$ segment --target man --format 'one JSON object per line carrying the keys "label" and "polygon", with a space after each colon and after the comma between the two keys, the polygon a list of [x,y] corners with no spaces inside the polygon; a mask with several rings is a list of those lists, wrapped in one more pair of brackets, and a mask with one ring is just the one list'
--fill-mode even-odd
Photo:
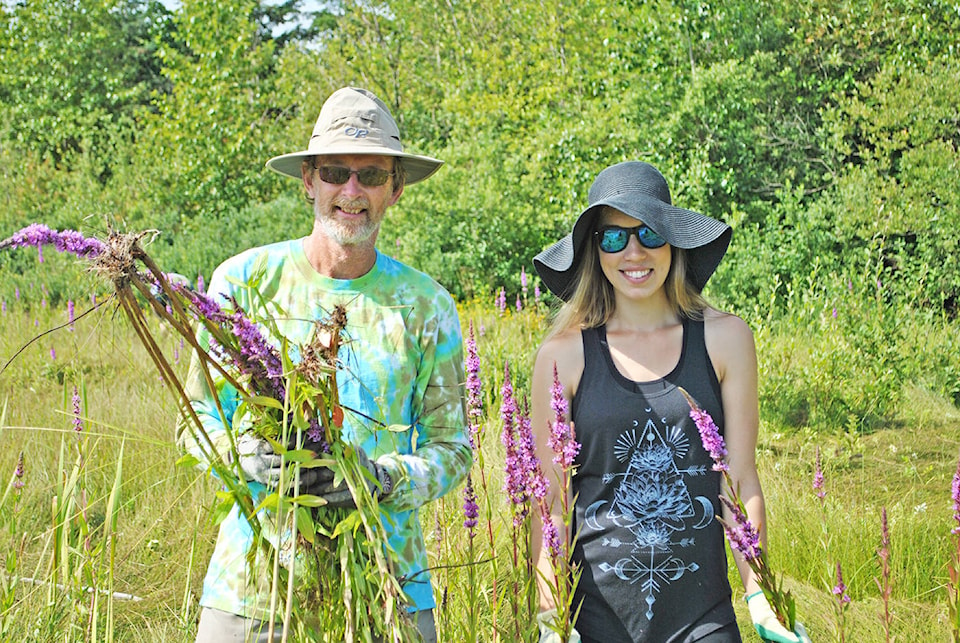
{"label": "man", "polygon": [[[462,340],[455,304],[449,294],[431,278],[378,252],[375,242],[387,208],[398,202],[405,186],[423,180],[437,171],[442,161],[404,152],[396,123],[383,102],[367,90],[345,87],[331,95],[322,108],[307,150],[272,158],[266,166],[280,174],[301,179],[316,219],[308,237],[249,250],[224,262],[213,274],[208,294],[217,299],[232,295],[241,306],[283,311],[275,320],[281,333],[295,343],[306,343],[315,320],[328,317],[336,304],[346,307],[347,321],[337,377],[340,401],[347,410],[342,431],[371,473],[371,493],[376,493],[403,590],[411,601],[417,626],[426,641],[436,641],[432,592],[418,508],[457,487],[470,469],[472,453],[465,433]],[[245,556],[253,541],[249,525],[235,508],[222,524],[204,583],[197,642],[243,640],[252,631],[254,640],[268,641],[262,621],[267,617],[261,579],[249,579]],[[195,362],[186,387],[204,427],[221,454],[228,450],[225,430],[237,435],[238,466],[252,486],[276,482],[280,458],[266,441],[225,425]],[[343,486],[334,488],[329,470],[323,470],[307,492],[321,496],[335,506],[352,505],[353,499]],[[219,393],[224,415],[231,425],[237,404],[226,387]],[[181,431],[180,446],[204,460],[191,431]],[[241,284],[260,272],[256,302]]]}

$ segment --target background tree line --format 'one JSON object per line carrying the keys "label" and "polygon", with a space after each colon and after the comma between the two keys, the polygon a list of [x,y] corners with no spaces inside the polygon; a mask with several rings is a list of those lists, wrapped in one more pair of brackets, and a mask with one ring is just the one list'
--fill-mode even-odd
{"label": "background tree line", "polygon": [[[770,1],[566,0],[514,3],[497,0],[332,0],[307,11],[299,0],[281,2],[186,0],[173,10],[153,0],[18,0],[0,8],[0,237],[32,221],[95,232],[113,228],[158,231],[149,248],[167,270],[207,277],[219,261],[245,247],[306,233],[312,222],[298,186],[263,169],[266,158],[303,147],[323,99],[345,83],[368,87],[390,103],[409,149],[448,161],[436,178],[408,190],[381,233],[381,248],[437,277],[459,298],[488,297],[503,285],[512,299],[534,254],[568,230],[597,171],[614,162],[638,158],[654,163],[667,175],[677,203],[727,221],[737,230],[728,258],[712,282],[709,295],[740,312],[779,319],[805,301],[878,300],[887,316],[861,311],[870,324],[854,329],[861,340],[875,343],[870,362],[881,359],[904,311],[954,318],[960,293],[960,155],[960,5],[936,0],[774,2]],[[64,260],[62,269],[39,285],[31,256],[0,255],[0,297],[58,301],[84,278]],[[960,365],[942,363],[941,390],[960,397]]]}

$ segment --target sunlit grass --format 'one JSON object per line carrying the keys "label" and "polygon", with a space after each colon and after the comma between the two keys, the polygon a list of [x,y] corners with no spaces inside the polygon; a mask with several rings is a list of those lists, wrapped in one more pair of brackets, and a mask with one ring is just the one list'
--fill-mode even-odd
{"label": "sunlit grass", "polygon": [[[63,640],[65,630],[82,639],[91,635],[89,585],[95,579],[79,577],[74,586],[52,591],[51,547],[58,530],[76,541],[79,519],[76,510],[58,525],[53,518],[54,496],[61,492],[76,459],[79,440],[73,430],[69,401],[74,385],[85,391],[84,439],[87,522],[94,541],[104,538],[105,525],[116,518],[114,562],[95,561],[99,582],[112,575],[112,614],[103,601],[96,607],[98,638],[113,627],[115,641],[193,641],[201,582],[216,534],[208,514],[216,484],[202,474],[173,465],[179,456],[174,445],[175,405],[123,318],[108,305],[75,324],[42,337],[22,351],[0,376],[0,406],[7,404],[0,436],[0,479],[7,480],[22,449],[26,462],[23,493],[16,515],[9,500],[0,510],[0,551],[11,551],[22,541],[22,555],[6,573],[20,578],[4,640]],[[834,564],[841,561],[852,602],[846,620],[847,641],[883,641],[880,594],[873,579],[879,577],[880,510],[886,506],[890,519],[894,631],[900,640],[948,640],[946,587],[951,538],[950,480],[956,466],[960,411],[928,386],[904,389],[897,414],[886,425],[865,434],[846,417],[836,419],[835,429],[784,426],[764,417],[758,455],[767,500],[771,557],[797,598],[799,615],[816,642],[832,640],[835,625],[831,589]],[[469,560],[459,492],[427,507],[422,514],[440,608],[437,612],[442,641],[464,638],[468,596],[478,597],[480,632],[498,631],[509,641],[518,628],[532,634],[530,622],[516,623],[512,604],[524,591],[513,572],[513,528],[503,495],[503,454],[500,444],[499,393],[505,362],[509,362],[518,398],[527,392],[532,355],[545,329],[544,310],[499,313],[490,305],[473,302],[460,307],[462,324],[474,323],[479,351],[486,417],[482,438],[483,476],[475,464],[473,479],[481,504],[473,560]],[[0,320],[0,359],[4,362],[40,333],[66,321],[66,310],[37,307],[28,310],[11,302]],[[796,347],[797,329],[784,322],[767,327],[761,340],[761,377],[783,358],[782,347]],[[921,345],[921,338],[957,333],[947,322],[921,319],[902,332],[906,345]],[[828,496],[823,514],[812,487],[815,451],[820,446]],[[746,641],[754,640],[736,576],[731,567],[736,607]],[[89,562],[82,548],[70,552],[75,570]],[[122,454],[122,473],[113,510],[108,508]],[[172,362],[179,347],[171,335],[165,347]],[[523,619],[529,616],[525,606],[516,613]]]}

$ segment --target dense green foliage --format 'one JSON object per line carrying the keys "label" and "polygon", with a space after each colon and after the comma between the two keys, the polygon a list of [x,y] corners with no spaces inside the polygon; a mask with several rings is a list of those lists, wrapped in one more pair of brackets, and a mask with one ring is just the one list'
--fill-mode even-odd
{"label": "dense green foliage", "polygon": [[[303,148],[321,103],[333,89],[349,83],[371,88],[392,107],[409,149],[448,161],[436,176],[407,190],[381,233],[381,248],[439,278],[458,298],[490,297],[503,286],[512,303],[534,254],[564,233],[584,204],[587,188],[600,168],[625,159],[651,160],[667,175],[677,203],[725,220],[735,227],[734,244],[707,294],[759,325],[789,323],[809,344],[782,368],[777,396],[768,404],[799,424],[850,415],[862,428],[889,421],[904,384],[918,379],[936,393],[960,398],[960,360],[954,351],[932,354],[937,370],[920,371],[892,358],[904,315],[955,316],[960,305],[960,101],[960,9],[953,3],[930,0],[783,3],[733,0],[718,3],[548,0],[536,3],[337,0],[305,14],[294,0],[273,7],[254,1],[185,0],[174,11],[144,0],[22,0],[0,7],[0,238],[33,221],[96,232],[108,227],[159,230],[151,251],[167,270],[207,277],[219,260],[245,247],[306,233],[311,221],[299,184],[264,170],[267,157]],[[0,298],[66,299],[80,277],[68,266],[38,281],[30,257],[0,255]],[[836,378],[865,383],[856,399],[837,399]],[[850,347],[856,359],[836,358]]]}

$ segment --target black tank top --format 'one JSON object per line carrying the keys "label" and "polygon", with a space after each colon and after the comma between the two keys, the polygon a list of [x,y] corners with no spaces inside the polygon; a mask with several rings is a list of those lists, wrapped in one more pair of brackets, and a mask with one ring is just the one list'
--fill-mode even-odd
{"label": "black tank top", "polygon": [[576,628],[586,643],[654,642],[658,643],[695,641],[735,621],[729,585],[723,531],[716,517],[720,514],[720,474],[712,470],[712,461],[704,449],[687,403],[677,387],[683,387],[714,419],[722,434],[724,424],[719,382],[706,350],[703,322],[684,320],[682,353],[674,370],[658,381],[638,383],[628,380],[618,371],[610,355],[605,327],[583,330],[584,370],[571,408],[577,438],[582,444],[572,485],[576,500],[573,531],[577,536],[573,557],[582,570],[573,605],[582,604]]}

